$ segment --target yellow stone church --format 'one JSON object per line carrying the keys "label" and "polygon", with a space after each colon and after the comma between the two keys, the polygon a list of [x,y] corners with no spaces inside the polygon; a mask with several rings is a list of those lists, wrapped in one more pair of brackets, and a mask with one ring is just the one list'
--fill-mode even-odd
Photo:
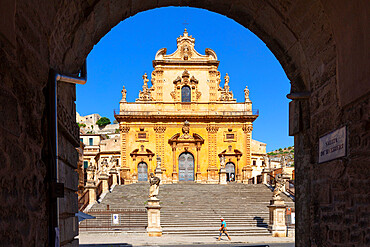
{"label": "yellow stone church", "polygon": [[221,87],[221,75],[218,69],[219,62],[216,53],[212,50],[207,48],[204,56],[194,49],[195,39],[185,29],[184,34],[177,38],[177,49],[174,53],[167,55],[167,48],[162,48],[156,53],[150,80],[152,85],[148,87],[149,77],[144,73],[143,80],[143,88],[135,102],[126,102],[126,91],[123,87],[119,113],[114,114],[120,126],[121,144],[121,176],[125,183],[133,183],[148,180],[148,175],[152,172],[160,175],[163,183],[175,183],[179,181],[193,181],[199,183],[220,183],[220,168],[226,171],[227,181],[233,181],[247,183],[252,174],[251,149],[251,137],[253,126],[253,122],[258,116],[258,111],[252,110],[252,103],[249,98],[249,88],[244,89],[245,97],[244,103],[237,103],[229,86],[229,76],[225,74],[223,87]]}

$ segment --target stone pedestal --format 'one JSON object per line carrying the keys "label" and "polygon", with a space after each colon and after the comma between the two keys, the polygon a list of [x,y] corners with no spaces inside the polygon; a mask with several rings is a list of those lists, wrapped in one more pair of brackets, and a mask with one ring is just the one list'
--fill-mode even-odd
{"label": "stone pedestal", "polygon": [[226,170],[225,168],[221,168],[219,172],[219,184],[227,184],[226,174]]}
{"label": "stone pedestal", "polygon": [[108,181],[109,177],[108,174],[102,173],[104,174],[100,174],[99,179],[102,183],[102,193],[104,193],[108,191],[109,189]]}
{"label": "stone pedestal", "polygon": [[252,169],[249,165],[248,168],[246,165],[244,168],[243,166],[242,173],[243,178],[242,183],[248,184],[249,180],[248,182],[249,178],[251,178],[252,174]]}
{"label": "stone pedestal", "polygon": [[96,187],[94,183],[95,182],[87,182],[85,188],[88,189],[89,197],[89,205],[93,204],[94,202],[95,204],[96,198]]}
{"label": "stone pedestal", "polygon": [[159,205],[160,200],[155,197],[151,197],[148,201],[148,205],[146,206],[148,215],[148,225],[147,229],[148,235],[152,237],[155,236],[162,236],[162,229],[160,225],[160,203]]}
{"label": "stone pedestal", "polygon": [[172,183],[178,183],[178,179],[179,181],[178,177],[178,173],[177,172],[173,172],[172,175]]}
{"label": "stone pedestal", "polygon": [[117,177],[118,173],[116,169],[114,168],[112,168],[109,173],[110,175],[111,177],[112,175],[112,186],[117,185],[118,182]]}
{"label": "stone pedestal", "polygon": [[217,167],[209,167],[207,170],[207,175],[208,175],[207,179],[207,183],[212,184],[218,184],[219,182],[219,180],[217,175],[218,171]]}
{"label": "stone pedestal", "polygon": [[263,184],[267,184],[268,178],[268,176],[269,172],[264,170],[262,172],[262,182]]}
{"label": "stone pedestal", "polygon": [[120,171],[121,173],[121,177],[123,178],[124,182],[124,184],[128,184],[132,183],[130,179],[130,168],[126,167],[122,167],[120,170],[122,171]]}
{"label": "stone pedestal", "polygon": [[269,226],[268,228],[271,233],[273,237],[286,237],[286,226],[285,217],[286,207],[287,207],[282,199],[277,199],[279,200],[271,200],[269,206],[267,206],[269,209]]}
{"label": "stone pedestal", "polygon": [[202,179],[201,172],[198,171],[196,174],[196,181],[194,182],[198,183],[202,183]]}

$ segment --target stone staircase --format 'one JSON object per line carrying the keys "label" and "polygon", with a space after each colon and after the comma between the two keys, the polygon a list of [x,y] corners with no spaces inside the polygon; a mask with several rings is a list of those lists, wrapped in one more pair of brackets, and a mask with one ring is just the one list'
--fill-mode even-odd
{"label": "stone staircase", "polygon": [[[268,210],[267,206],[273,193],[263,184],[240,184],[232,183],[225,185],[196,184],[192,182],[184,182],[182,183],[161,185],[158,198],[161,200],[161,225],[163,229],[163,234],[176,234],[196,236],[203,236],[208,235],[217,236],[220,225],[220,217],[222,216],[226,221],[228,230],[231,236],[259,236],[270,235],[267,229],[268,219]],[[149,187],[149,183],[138,183],[129,185],[116,186],[112,193],[108,193],[100,204],[95,204],[91,209],[106,209],[108,204],[110,210],[121,209],[142,209],[146,206]],[[294,202],[283,194],[283,198],[290,207],[294,207]],[[136,220],[141,223],[147,221],[146,217],[140,216]]]}

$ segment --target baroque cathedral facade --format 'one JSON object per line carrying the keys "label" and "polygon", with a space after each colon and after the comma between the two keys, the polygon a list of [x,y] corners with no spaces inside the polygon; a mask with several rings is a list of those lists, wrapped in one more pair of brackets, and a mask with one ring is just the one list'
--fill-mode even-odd
{"label": "baroque cathedral facade", "polygon": [[193,181],[199,183],[220,183],[220,168],[226,170],[227,180],[246,183],[252,175],[251,138],[253,127],[253,122],[258,116],[258,111],[252,110],[252,103],[249,98],[249,89],[245,89],[245,100],[241,103],[237,103],[229,86],[229,76],[225,74],[223,87],[221,87],[221,75],[218,69],[219,62],[216,53],[212,50],[207,48],[204,56],[194,49],[195,39],[189,36],[185,28],[184,34],[177,38],[177,50],[168,56],[166,48],[162,48],[156,53],[150,80],[152,86],[148,87],[149,77],[144,73],[143,80],[143,88],[135,102],[126,102],[126,91],[123,87],[119,111],[115,115],[120,127],[121,143],[121,165],[120,174],[125,183],[134,183],[140,181],[147,181],[151,172],[160,174],[163,183],[175,183],[179,181]]}

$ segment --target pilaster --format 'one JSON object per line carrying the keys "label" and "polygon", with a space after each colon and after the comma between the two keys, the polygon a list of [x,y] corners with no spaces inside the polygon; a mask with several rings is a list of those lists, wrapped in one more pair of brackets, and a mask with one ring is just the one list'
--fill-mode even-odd
{"label": "pilaster", "polygon": [[242,129],[244,133],[245,144],[246,146],[244,156],[243,154],[242,158],[244,165],[242,169],[242,182],[244,183],[248,183],[248,179],[251,178],[252,174],[251,161],[251,136],[253,128],[253,125],[251,124],[244,124],[242,128]]}
{"label": "pilaster", "polygon": [[130,128],[128,125],[124,124],[120,124],[121,145],[121,176],[124,180],[124,184],[126,184],[131,183],[130,174],[130,169],[127,164],[127,148],[126,143],[127,139],[127,135],[130,129]]}
{"label": "pilaster", "polygon": [[208,133],[208,160],[207,179],[207,183],[218,183],[219,181],[218,177],[217,160],[217,132],[219,128],[215,125],[209,124],[206,128],[206,129]]}
{"label": "pilaster", "polygon": [[[166,172],[166,170],[164,166],[165,155],[164,154],[164,134],[166,130],[166,126],[156,124],[153,128],[156,134],[155,138],[156,144],[156,153],[157,157],[160,157],[162,162],[161,165],[161,169],[164,175]],[[165,176],[161,179],[166,180],[167,180]],[[165,182],[167,181],[162,181]]]}

